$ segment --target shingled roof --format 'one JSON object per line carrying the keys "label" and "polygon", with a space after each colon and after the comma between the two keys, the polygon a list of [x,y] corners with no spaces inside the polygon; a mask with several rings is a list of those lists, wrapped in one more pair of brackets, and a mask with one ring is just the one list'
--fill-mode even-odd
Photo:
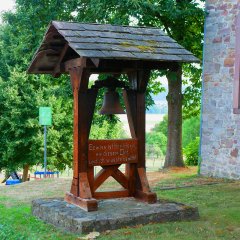
{"label": "shingled roof", "polygon": [[37,51],[31,64],[28,70],[29,73],[51,73],[54,69],[58,68],[60,64],[67,60],[79,57],[103,59],[132,60],[171,62],[199,62],[199,60],[175,41],[158,28],[123,26],[104,24],[81,23],[52,21],[48,29],[41,45]]}

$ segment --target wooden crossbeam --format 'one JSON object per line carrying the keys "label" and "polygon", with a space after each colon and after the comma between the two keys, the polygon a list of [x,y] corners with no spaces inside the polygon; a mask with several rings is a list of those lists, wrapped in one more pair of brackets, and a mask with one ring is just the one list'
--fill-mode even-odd
{"label": "wooden crossbeam", "polygon": [[64,63],[65,71],[67,71],[67,72],[72,69],[75,68],[85,68],[86,66],[86,58],[82,57],[80,58],[72,59],[67,61]]}
{"label": "wooden crossbeam", "polygon": [[100,192],[95,192],[94,195],[93,195],[95,199],[101,199],[116,198],[129,197],[129,191],[127,190],[121,190],[119,191]]}

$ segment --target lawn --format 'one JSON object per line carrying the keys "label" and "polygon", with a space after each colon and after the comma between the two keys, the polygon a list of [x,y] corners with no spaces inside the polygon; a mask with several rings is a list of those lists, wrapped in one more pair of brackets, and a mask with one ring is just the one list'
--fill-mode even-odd
{"label": "lawn", "polygon": [[[154,189],[157,193],[159,198],[172,200],[198,206],[201,217],[199,221],[187,222],[179,222],[160,224],[152,224],[144,226],[138,226],[134,228],[126,228],[114,231],[103,233],[97,238],[102,240],[139,239],[162,239],[166,240],[171,239],[183,240],[206,239],[233,239],[240,240],[240,181],[229,181],[198,177],[191,171],[183,171],[169,171],[149,174],[150,182]],[[48,180],[33,181],[15,186],[0,186],[0,240],[14,240],[27,239],[31,240],[50,239],[78,239],[79,236],[66,233],[61,231],[34,218],[31,214],[31,200],[36,198],[47,197],[61,197],[65,191],[69,189],[70,183],[70,179],[46,179]]]}

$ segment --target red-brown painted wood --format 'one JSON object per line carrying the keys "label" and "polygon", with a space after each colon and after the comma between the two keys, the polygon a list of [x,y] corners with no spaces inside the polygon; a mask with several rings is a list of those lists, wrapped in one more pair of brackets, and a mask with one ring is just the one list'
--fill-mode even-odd
{"label": "red-brown painted wood", "polygon": [[[150,71],[132,71],[129,76],[132,89],[124,90],[123,95],[132,139],[106,140],[89,140],[89,135],[97,94],[97,89],[88,89],[88,85],[90,72],[82,67],[86,62],[83,58],[68,62],[65,66],[70,72],[74,98],[74,176],[71,189],[71,194],[67,194],[66,200],[87,210],[96,208],[95,203],[96,199],[116,198],[133,196],[143,201],[150,203],[156,202],[156,194],[150,191],[145,169],[145,93]],[[99,192],[95,191],[111,176],[125,189],[120,191]],[[94,166],[102,166],[103,169],[94,177]],[[118,169],[121,164],[126,164],[125,174]]]}
{"label": "red-brown painted wood", "polygon": [[112,175],[115,170],[117,170],[120,165],[112,165],[114,166],[110,166],[106,167],[99,172],[96,176],[94,180],[94,191],[99,187],[100,187],[103,182],[109,177]]}
{"label": "red-brown painted wood", "polygon": [[90,212],[91,211],[96,211],[98,208],[97,200],[92,198],[90,199],[85,199],[78,197],[73,194],[67,192],[65,195],[65,196],[64,200],[69,203],[78,206],[86,211]]}
{"label": "red-brown painted wood", "polygon": [[118,169],[112,173],[112,177],[125,188],[128,189],[128,180],[126,176]]}
{"label": "red-brown painted wood", "polygon": [[129,197],[129,191],[127,190],[120,190],[122,191],[118,191],[104,192],[95,192],[93,196],[94,196],[94,198],[98,199],[102,199],[117,198]]}
{"label": "red-brown painted wood", "polygon": [[90,187],[88,179],[88,176],[86,172],[80,172],[79,175],[79,197],[85,199],[93,198],[92,197],[91,189]]}
{"label": "red-brown painted wood", "polygon": [[136,163],[138,158],[138,149],[137,144],[138,144],[136,139],[122,139],[120,140],[89,140],[88,143],[88,165],[91,166],[101,166],[112,165],[121,164],[132,163]]}

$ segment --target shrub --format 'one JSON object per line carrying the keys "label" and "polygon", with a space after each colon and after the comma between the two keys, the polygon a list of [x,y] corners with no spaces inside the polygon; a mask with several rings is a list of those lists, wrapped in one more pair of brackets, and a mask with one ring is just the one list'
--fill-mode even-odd
{"label": "shrub", "polygon": [[186,165],[191,166],[196,166],[198,165],[199,151],[199,146],[200,138],[198,137],[196,137],[195,140],[191,141],[183,150],[183,152],[186,158],[185,163]]}
{"label": "shrub", "polygon": [[183,148],[186,148],[188,144],[192,142],[195,138],[199,136],[200,132],[200,116],[195,116],[188,119],[186,119],[183,121],[182,130],[182,144]]}

